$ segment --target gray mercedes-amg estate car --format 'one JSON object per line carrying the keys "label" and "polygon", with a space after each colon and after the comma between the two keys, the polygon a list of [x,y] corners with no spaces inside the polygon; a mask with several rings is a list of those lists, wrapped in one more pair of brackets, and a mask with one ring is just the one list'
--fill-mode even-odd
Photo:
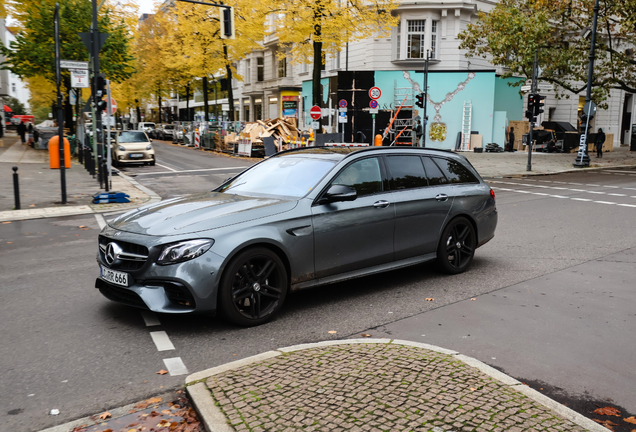
{"label": "gray mercedes-amg estate car", "polygon": [[336,282],[433,260],[447,273],[456,274],[467,269],[477,248],[493,238],[497,222],[495,195],[464,157],[453,152],[433,149],[388,147],[346,148],[313,147],[282,152],[249,168],[210,192],[171,199],[131,211],[110,222],[99,235],[98,261],[100,273],[95,285],[105,297],[118,302],[163,313],[219,312],[236,324],[248,326],[266,322],[279,311],[289,291]]}

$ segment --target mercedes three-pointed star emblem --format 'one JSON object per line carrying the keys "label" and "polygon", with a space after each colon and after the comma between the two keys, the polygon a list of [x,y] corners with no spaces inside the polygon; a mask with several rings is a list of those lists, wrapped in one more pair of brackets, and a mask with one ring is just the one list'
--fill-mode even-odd
{"label": "mercedes three-pointed star emblem", "polygon": [[112,242],[108,244],[106,248],[105,259],[108,265],[112,265],[117,260],[119,256],[123,251],[121,247],[115,243]]}

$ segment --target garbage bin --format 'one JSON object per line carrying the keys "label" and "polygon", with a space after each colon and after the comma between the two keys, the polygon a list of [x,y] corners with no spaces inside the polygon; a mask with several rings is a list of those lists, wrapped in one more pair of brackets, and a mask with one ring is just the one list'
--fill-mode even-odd
{"label": "garbage bin", "polygon": [[[48,146],[50,161],[50,169],[60,169],[60,163],[59,144],[58,146],[59,139],[59,135],[56,135],[49,139]],[[65,168],[71,168],[71,161],[70,144],[68,139],[64,137],[64,150]]]}

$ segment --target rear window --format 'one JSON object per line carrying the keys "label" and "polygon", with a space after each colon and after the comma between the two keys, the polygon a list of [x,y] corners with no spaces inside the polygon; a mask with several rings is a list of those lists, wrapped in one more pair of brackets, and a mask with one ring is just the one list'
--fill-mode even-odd
{"label": "rear window", "polygon": [[164,128],[165,129],[171,130],[174,129],[174,125],[165,125]]}
{"label": "rear window", "polygon": [[465,167],[460,163],[456,161],[443,158],[439,158],[435,157],[434,159],[451,184],[465,183],[479,183],[478,179]]}
{"label": "rear window", "polygon": [[119,137],[118,142],[123,143],[131,143],[144,142],[148,142],[148,138],[144,132],[134,131],[125,131],[120,133]]}

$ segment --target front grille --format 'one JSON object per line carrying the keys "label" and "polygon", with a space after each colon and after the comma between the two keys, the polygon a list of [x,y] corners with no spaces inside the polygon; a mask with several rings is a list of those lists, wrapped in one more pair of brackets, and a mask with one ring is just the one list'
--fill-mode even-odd
{"label": "front grille", "polygon": [[[148,259],[148,249],[144,246],[123,241],[110,239],[103,236],[99,236],[99,251],[101,260],[108,265],[109,268],[122,270],[133,271],[141,269]],[[119,254],[118,259],[111,264],[110,265],[106,259],[106,252],[109,243],[114,243],[122,249],[122,252]]]}
{"label": "front grille", "polygon": [[96,286],[103,295],[110,300],[130,306],[139,308],[148,309],[147,305],[143,301],[136,293],[125,288],[112,285],[99,278],[96,281]]}

